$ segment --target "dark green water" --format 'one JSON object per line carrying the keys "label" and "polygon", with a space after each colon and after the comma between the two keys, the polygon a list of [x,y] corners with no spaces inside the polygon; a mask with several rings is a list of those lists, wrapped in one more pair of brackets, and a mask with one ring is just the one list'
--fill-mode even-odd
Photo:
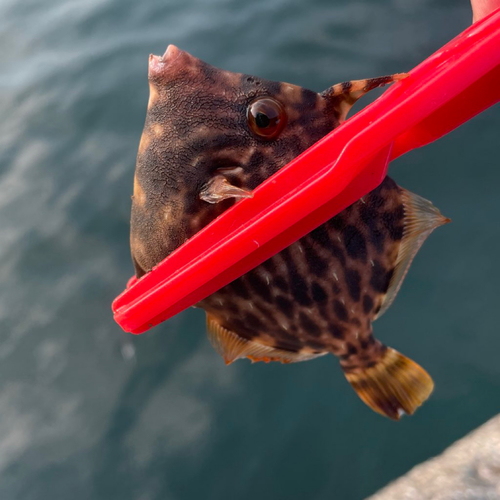
{"label": "dark green water", "polygon": [[408,70],[468,25],[471,17],[467,1],[387,1],[278,0],[260,1],[0,0],[0,498],[8,500],[108,499],[167,500],[216,499],[363,499],[419,462],[440,452],[450,443],[500,411],[500,341],[498,320],[500,269],[499,185],[500,108],[490,110],[439,142],[398,160],[390,172],[400,184],[434,201],[454,223],[436,231],[422,249],[392,309],[375,325],[378,337],[423,364],[433,376],[437,386],[431,400],[413,417],[396,424],[371,412],[355,396],[332,357],[295,365],[254,365],[241,361],[227,368],[205,339],[203,312],[189,310],[143,336],[133,337],[122,333],[112,320],[110,303],[132,273],[128,247],[128,226],[134,162],[147,104],[147,59],[150,52],[161,53],[170,42],[219,67],[292,82],[318,90],[340,81]]}

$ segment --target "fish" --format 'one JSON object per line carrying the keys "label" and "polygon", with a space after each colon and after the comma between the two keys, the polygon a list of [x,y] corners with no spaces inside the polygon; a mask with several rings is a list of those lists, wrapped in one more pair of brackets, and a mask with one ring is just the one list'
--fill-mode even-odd
{"label": "fish", "polygon": [[[429,396],[434,388],[432,378],[420,365],[374,338],[372,323],[384,313],[394,301],[413,259],[424,241],[435,228],[449,222],[429,201],[400,187],[387,176],[380,186],[296,242],[196,305],[206,311],[208,337],[228,365],[241,357],[256,361],[289,363],[310,360],[328,354],[336,355],[346,378],[361,399],[375,411],[394,420],[414,412]],[[132,258],[137,278],[141,277],[202,228],[238,201],[250,197],[257,186],[321,138],[344,122],[353,104],[370,90],[406,78],[404,73],[337,84],[320,93],[295,85],[219,69],[170,44],[163,56],[150,55],[148,74],[150,92],[144,128],[138,148],[132,200],[130,240]]]}

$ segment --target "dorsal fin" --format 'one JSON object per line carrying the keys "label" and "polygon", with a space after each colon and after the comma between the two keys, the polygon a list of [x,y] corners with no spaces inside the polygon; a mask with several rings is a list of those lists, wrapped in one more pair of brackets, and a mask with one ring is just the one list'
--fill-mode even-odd
{"label": "dorsal fin", "polygon": [[223,327],[215,317],[207,313],[207,328],[209,340],[214,348],[224,359],[227,365],[238,359],[246,357],[250,359],[254,362],[261,361],[267,362],[274,361],[279,361],[282,363],[288,363],[309,360],[326,354],[326,352],[322,353],[316,353],[300,351],[296,352],[279,349],[253,341],[245,339],[233,332]]}
{"label": "dorsal fin", "polygon": [[402,197],[405,213],[405,226],[394,271],[390,281],[389,287],[383,300],[382,305],[375,319],[379,318],[390,306],[394,300],[399,290],[411,264],[416,254],[426,239],[434,229],[444,224],[451,222],[451,219],[444,217],[436,207],[429,201],[402,188]]}
{"label": "dorsal fin", "polygon": [[403,79],[409,76],[407,72],[379,77],[360,80],[354,80],[348,81],[334,85],[321,93],[324,98],[333,102],[338,111],[338,118],[340,123],[345,121],[348,113],[357,100],[364,95],[375,88],[383,86]]}

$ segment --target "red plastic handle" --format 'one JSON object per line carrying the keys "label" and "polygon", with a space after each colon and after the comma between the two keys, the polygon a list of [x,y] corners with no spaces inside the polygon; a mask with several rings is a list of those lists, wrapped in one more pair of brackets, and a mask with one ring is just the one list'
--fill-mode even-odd
{"label": "red plastic handle", "polygon": [[410,77],[394,85],[377,100],[326,136],[263,183],[254,192],[254,197],[237,203],[180,247],[149,273],[137,281],[131,279],[130,287],[113,302],[116,321],[128,332],[141,333],[203,299],[286,247],[324,222],[376,187],[385,177],[389,160],[440,137],[500,99],[500,87],[494,83],[500,76],[500,9],[469,28],[410,72]]}

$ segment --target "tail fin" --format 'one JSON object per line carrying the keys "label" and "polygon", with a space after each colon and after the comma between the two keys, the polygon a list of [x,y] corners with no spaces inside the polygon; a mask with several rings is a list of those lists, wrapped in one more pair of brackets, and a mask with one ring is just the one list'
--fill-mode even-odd
{"label": "tail fin", "polygon": [[402,414],[412,414],[430,395],[434,386],[433,381],[426,371],[413,361],[391,348],[387,348],[384,354],[374,366],[357,371],[345,371],[345,376],[362,400],[375,411],[394,420],[399,420]]}

